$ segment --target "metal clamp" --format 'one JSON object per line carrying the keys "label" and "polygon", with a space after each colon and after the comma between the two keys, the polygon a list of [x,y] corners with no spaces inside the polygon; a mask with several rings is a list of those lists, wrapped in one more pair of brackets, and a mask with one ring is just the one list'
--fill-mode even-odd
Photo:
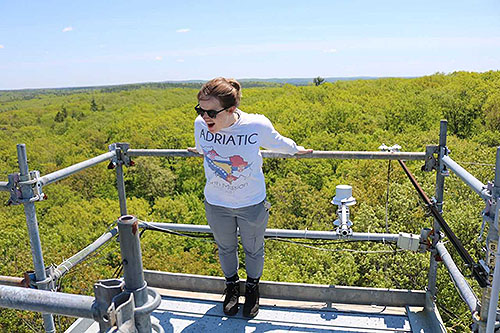
{"label": "metal clamp", "polygon": [[116,151],[116,155],[113,157],[108,165],[108,169],[113,169],[118,165],[132,166],[135,164],[130,158],[127,154],[127,152],[130,146],[128,143],[113,143],[108,146],[109,151]]}
{"label": "metal clamp", "polygon": [[439,147],[439,171],[442,176],[449,176],[449,171],[448,171],[446,166],[442,160],[443,157],[448,155],[450,152],[450,150],[445,146],[443,147]]}
{"label": "metal clamp", "polygon": [[34,289],[45,290],[57,291],[56,279],[54,279],[55,266],[51,265],[45,268],[46,278],[42,280],[37,281],[36,276],[34,271],[29,271],[24,274],[27,286]]}
{"label": "metal clamp", "polygon": [[[7,201],[6,205],[16,205],[44,200],[48,197],[43,193],[42,184],[40,180],[40,172],[35,170],[29,172],[29,179],[25,181],[20,181],[20,174],[18,173],[8,174],[8,180],[7,187],[9,188],[10,196],[9,200]],[[30,187],[30,197],[23,197],[23,187]]]}
{"label": "metal clamp", "polygon": [[135,308],[135,313],[142,314],[146,314],[151,313],[157,308],[158,308],[161,302],[161,298],[160,294],[156,291],[152,289],[148,288],[148,302],[143,305],[143,306]]}
{"label": "metal clamp", "polygon": [[422,171],[428,171],[436,170],[439,166],[439,165],[438,161],[434,155],[439,153],[439,146],[437,145],[428,145],[426,146],[425,157],[425,163],[421,168]]}
{"label": "metal clamp", "polygon": [[390,146],[390,147],[384,144],[383,144],[377,148],[382,151],[395,152],[400,152],[401,146],[397,144]]}
{"label": "metal clamp", "polygon": [[[135,324],[135,317],[138,315],[149,315],[161,304],[161,297],[159,293],[152,289],[148,288],[146,282],[143,288],[147,288],[148,301],[140,307],[135,307],[134,295],[134,291],[126,290],[124,282],[122,279],[99,280],[94,286],[94,290],[96,298],[95,313],[96,315],[94,319],[99,322],[100,331],[113,332],[134,332]],[[154,331],[161,332],[160,330],[152,324]]]}
{"label": "metal clamp", "polygon": [[109,322],[111,327],[107,332],[136,332],[135,324],[134,311],[134,297],[133,293],[123,292],[113,297],[112,302],[107,312],[107,318],[109,318]]}

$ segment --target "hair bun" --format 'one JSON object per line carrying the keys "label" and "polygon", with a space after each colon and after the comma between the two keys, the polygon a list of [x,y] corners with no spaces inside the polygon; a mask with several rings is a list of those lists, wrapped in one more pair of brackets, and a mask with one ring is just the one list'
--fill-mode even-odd
{"label": "hair bun", "polygon": [[227,80],[231,86],[232,86],[238,91],[242,90],[241,89],[241,86],[239,82],[236,80],[232,78],[228,79]]}

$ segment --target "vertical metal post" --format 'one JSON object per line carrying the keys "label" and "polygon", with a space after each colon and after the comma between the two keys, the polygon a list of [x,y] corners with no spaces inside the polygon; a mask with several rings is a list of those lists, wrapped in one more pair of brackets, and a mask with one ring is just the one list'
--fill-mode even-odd
{"label": "vertical metal post", "polygon": [[[500,250],[498,244],[500,244],[499,224],[500,220],[500,153],[500,147],[497,148],[496,156],[495,177],[493,189],[492,198],[495,208],[494,227],[490,225],[490,230],[494,229],[494,235],[492,231],[488,234],[492,239],[487,239],[488,251],[488,256],[494,248],[495,265],[491,287],[491,289],[488,287],[484,289],[490,289],[489,292],[483,292],[483,294],[489,294],[489,304],[483,304],[483,308],[487,308],[487,323],[486,332],[494,332],[496,317],[496,312],[498,303],[500,288]],[[481,312],[482,315],[486,310]],[[495,244],[492,248],[491,244]]]}
{"label": "vertical metal post", "polygon": [[[148,295],[147,284],[144,279],[144,275],[142,263],[142,257],[140,245],[138,221],[136,217],[130,215],[126,215],[119,218],[118,222],[120,245],[122,260],[124,271],[125,290],[134,293],[135,307],[140,307],[148,302]],[[135,312],[135,321],[136,327],[139,333],[146,332],[151,332],[151,321],[149,313],[139,313]]]}
{"label": "vertical metal post", "polygon": [[[435,197],[437,210],[442,214],[444,187],[444,180],[445,176],[443,172],[443,166],[442,157],[446,154],[447,128],[447,120],[441,120],[440,125],[439,150],[438,155],[438,162],[439,166],[436,172],[436,176]],[[430,309],[434,307],[434,303],[433,301],[436,295],[437,265],[435,257],[437,254],[436,245],[439,241],[440,233],[440,226],[437,220],[434,218],[434,229],[432,247],[431,246],[430,264],[428,276],[428,284],[427,288],[428,298],[427,307]]]}
{"label": "vertical metal post", "polygon": [[126,196],[124,180],[123,165],[122,152],[121,148],[117,147],[116,150],[117,159],[116,170],[116,174],[117,188],[119,197],[120,211],[120,216],[128,215],[127,214],[127,209]]}
{"label": "vertical metal post", "polygon": [[[25,202],[24,207],[32,255],[34,266],[36,281],[45,281],[47,278],[43,258],[36,213],[34,202]],[[22,182],[30,180],[26,149],[25,144],[17,144],[17,154],[20,173],[20,181]],[[42,317],[43,317],[45,332],[55,332],[54,320],[52,314],[43,314]],[[33,190],[29,184],[21,186],[22,197],[28,199],[33,197]],[[40,284],[40,289],[47,290],[49,287],[47,283]]]}

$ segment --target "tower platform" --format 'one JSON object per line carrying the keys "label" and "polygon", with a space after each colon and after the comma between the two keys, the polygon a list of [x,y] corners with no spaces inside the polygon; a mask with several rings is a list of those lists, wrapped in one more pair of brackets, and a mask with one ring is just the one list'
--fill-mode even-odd
{"label": "tower platform", "polygon": [[[373,288],[365,288],[262,281],[260,286],[261,292],[261,307],[258,315],[254,319],[243,318],[241,309],[235,317],[227,317],[222,312],[222,292],[225,283],[223,278],[151,271],[145,271],[145,277],[149,285],[162,295],[161,305],[151,314],[166,332],[446,332],[438,311],[425,310],[425,291]],[[72,333],[89,333],[98,332],[99,328],[98,323],[90,319],[79,319],[65,332]],[[244,303],[244,298],[240,297],[240,303]]]}

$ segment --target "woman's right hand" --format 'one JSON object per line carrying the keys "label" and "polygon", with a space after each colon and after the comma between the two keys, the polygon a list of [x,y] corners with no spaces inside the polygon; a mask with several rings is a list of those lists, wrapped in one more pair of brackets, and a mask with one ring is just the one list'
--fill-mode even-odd
{"label": "woman's right hand", "polygon": [[198,153],[197,149],[194,147],[188,147],[187,149],[189,152]]}

